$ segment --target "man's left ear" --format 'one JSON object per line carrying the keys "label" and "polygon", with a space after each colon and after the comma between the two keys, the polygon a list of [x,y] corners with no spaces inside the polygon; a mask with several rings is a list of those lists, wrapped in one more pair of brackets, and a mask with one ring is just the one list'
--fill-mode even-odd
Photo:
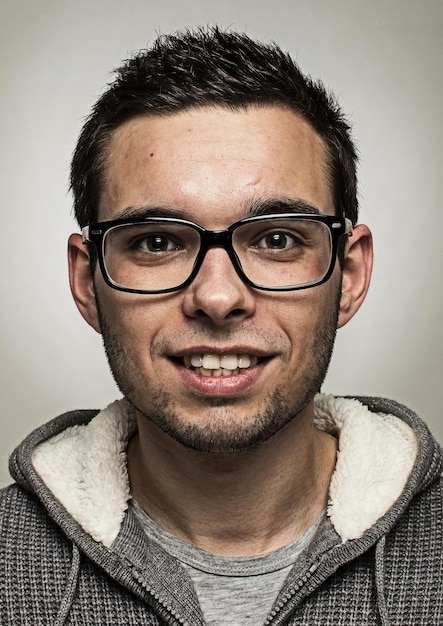
{"label": "man's left ear", "polygon": [[355,314],[363,302],[369,287],[372,269],[373,253],[372,236],[369,228],[365,225],[357,225],[354,229],[351,237],[348,238],[344,253],[344,260],[342,272],[342,284],[340,306],[337,328],[344,326]]}

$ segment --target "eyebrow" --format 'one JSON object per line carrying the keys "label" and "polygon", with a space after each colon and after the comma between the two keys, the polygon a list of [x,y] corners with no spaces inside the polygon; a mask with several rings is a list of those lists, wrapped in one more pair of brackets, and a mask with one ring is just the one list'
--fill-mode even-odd
{"label": "eyebrow", "polygon": [[192,221],[192,216],[186,209],[176,209],[165,206],[137,206],[133,207],[128,207],[124,209],[112,219],[148,218],[151,217],[182,219]]}
{"label": "eyebrow", "polygon": [[290,198],[273,198],[269,199],[260,199],[255,201],[245,212],[245,217],[254,217],[263,215],[267,215],[275,213],[285,213],[312,214],[321,215],[322,213],[318,208],[303,200]]}
{"label": "eyebrow", "polygon": [[[318,208],[301,199],[287,198],[272,198],[268,199],[260,199],[253,201],[250,205],[246,206],[243,212],[243,218],[250,217],[255,217],[283,213],[312,214],[321,215],[322,213]],[[124,209],[112,219],[148,218],[150,217],[163,218],[184,219],[193,222],[195,218],[188,210],[158,205],[160,206],[131,206]]]}

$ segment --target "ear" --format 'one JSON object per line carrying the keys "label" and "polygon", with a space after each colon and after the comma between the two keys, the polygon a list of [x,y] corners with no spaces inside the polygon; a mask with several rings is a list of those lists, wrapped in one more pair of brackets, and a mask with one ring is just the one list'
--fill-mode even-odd
{"label": "ear", "polygon": [[85,320],[100,334],[100,327],[93,278],[91,271],[88,247],[84,245],[80,234],[73,234],[69,237],[68,246],[69,279],[72,294],[79,310]]}
{"label": "ear", "polygon": [[338,323],[338,328],[344,326],[355,314],[363,302],[369,287],[372,269],[373,254],[372,237],[371,233],[368,227],[364,225],[357,225],[354,229],[346,244],[344,263],[342,271],[342,287]]}

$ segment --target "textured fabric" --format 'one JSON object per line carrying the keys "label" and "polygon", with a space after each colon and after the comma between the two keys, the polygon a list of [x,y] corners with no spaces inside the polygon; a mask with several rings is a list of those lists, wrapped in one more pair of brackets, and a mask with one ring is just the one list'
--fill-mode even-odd
{"label": "textured fabric", "polygon": [[256,626],[263,623],[271,609],[278,594],[293,565],[302,551],[309,545],[321,520],[322,516],[300,537],[286,546],[274,551],[254,557],[228,557],[206,552],[171,535],[162,529],[145,514],[136,501],[132,499],[130,505],[141,524],[149,539],[160,545],[181,563],[193,582],[206,623],[210,626]]}
{"label": "textured fabric", "polygon": [[[37,473],[32,461],[32,452],[38,444],[69,428],[89,424],[95,412],[74,412],[61,417],[32,433],[11,457],[11,468],[16,484],[2,491],[0,499],[0,625],[90,625],[113,624],[160,626],[204,626],[204,620],[192,582],[183,567],[163,549],[149,540],[131,509],[124,511],[117,535],[110,545],[93,539],[68,512]],[[435,626],[443,624],[443,492],[441,478],[442,454],[426,427],[413,413],[393,402],[366,398],[361,400],[373,414],[399,417],[414,430],[417,452],[412,472],[389,509],[357,538],[343,540],[330,516],[324,519],[307,549],[300,555],[278,596],[267,624],[274,626],[337,626]],[[386,467],[393,464],[389,456],[384,459]]]}

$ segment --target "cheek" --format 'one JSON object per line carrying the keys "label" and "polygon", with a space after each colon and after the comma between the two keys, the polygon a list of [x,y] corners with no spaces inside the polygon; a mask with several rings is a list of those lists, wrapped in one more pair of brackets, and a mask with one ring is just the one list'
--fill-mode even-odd
{"label": "cheek", "polygon": [[292,343],[298,344],[319,332],[319,330],[326,326],[330,329],[331,323],[335,325],[338,311],[340,292],[338,281],[333,278],[323,285],[292,293],[288,298],[288,294],[273,295],[272,309],[274,310],[274,317],[280,326],[291,339]]}
{"label": "cheek", "polygon": [[171,304],[165,296],[159,297],[130,294],[111,289],[104,285],[97,292],[97,298],[101,319],[105,319],[108,328],[122,343],[137,352],[140,345],[146,353],[146,346],[150,346],[155,337],[174,317],[173,313],[174,309]]}

